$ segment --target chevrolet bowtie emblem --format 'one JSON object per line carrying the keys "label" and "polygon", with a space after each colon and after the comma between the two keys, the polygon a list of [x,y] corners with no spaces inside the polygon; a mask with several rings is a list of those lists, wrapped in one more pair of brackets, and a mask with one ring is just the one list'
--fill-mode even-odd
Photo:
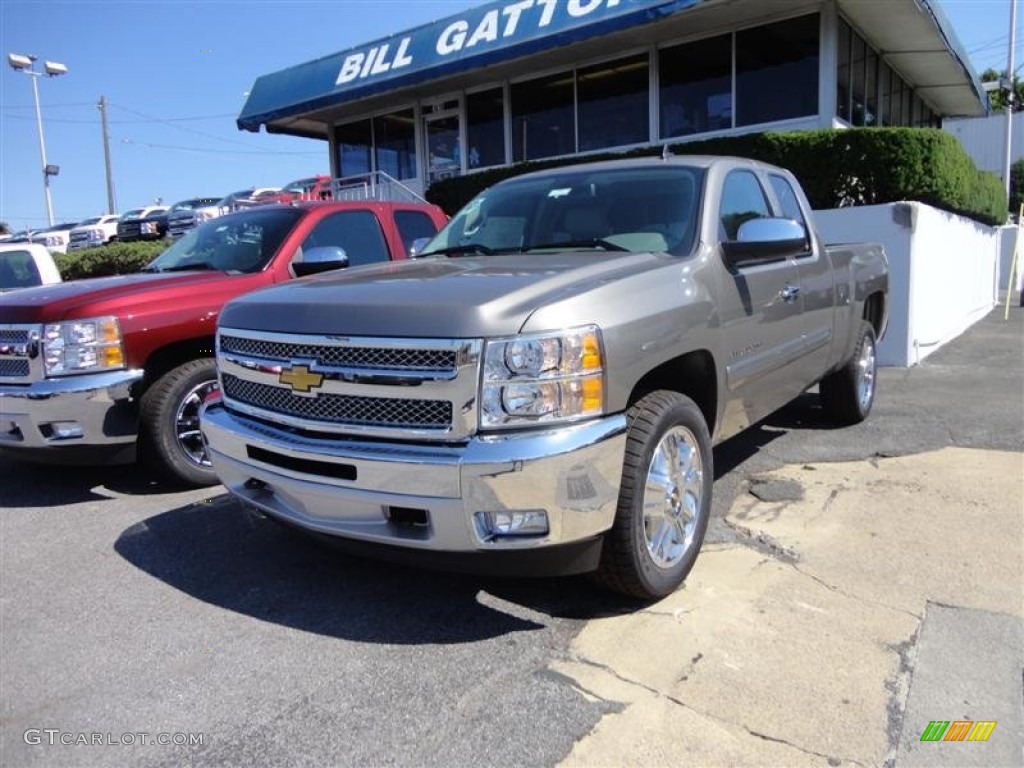
{"label": "chevrolet bowtie emblem", "polygon": [[279,382],[288,385],[292,390],[300,392],[307,393],[314,388],[318,388],[322,385],[324,377],[322,374],[311,372],[307,365],[297,365],[288,370],[282,371],[279,377]]}

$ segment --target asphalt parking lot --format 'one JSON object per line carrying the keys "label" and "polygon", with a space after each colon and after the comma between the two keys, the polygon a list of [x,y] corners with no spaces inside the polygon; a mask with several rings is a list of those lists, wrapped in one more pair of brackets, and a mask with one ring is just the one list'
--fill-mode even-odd
{"label": "asphalt parking lot", "polygon": [[[644,609],[598,591],[584,579],[505,581],[423,571],[351,558],[247,514],[218,490],[175,491],[134,468],[47,468],[0,459],[0,762],[4,765],[433,765],[676,764],[680,754],[699,764],[913,764],[902,725],[920,703],[914,666],[930,657],[933,627],[957,623],[932,605],[960,604],[956,578],[944,594],[910,589],[873,600],[896,612],[909,647],[888,649],[877,659],[879,670],[896,663],[906,669],[862,695],[835,693],[848,703],[842,722],[874,734],[856,743],[812,735],[834,721],[812,707],[817,688],[807,687],[805,710],[772,717],[779,705],[755,659],[716,657],[713,649],[755,605],[777,631],[851,636],[897,619],[846,608],[836,626],[782,621],[781,594],[806,587],[783,580],[793,563],[809,568],[857,557],[844,536],[824,536],[830,522],[857,530],[857,500],[838,506],[834,521],[821,517],[837,487],[858,488],[846,465],[894,462],[874,486],[898,501],[916,526],[950,523],[929,509],[928,489],[954,466],[971,466],[976,487],[998,481],[1000,491],[961,511],[961,497],[945,496],[948,514],[972,513],[983,527],[990,504],[1012,525],[994,577],[1002,591],[967,607],[999,618],[1021,583],[1021,528],[1011,523],[1024,495],[1024,340],[1020,308],[1004,323],[1001,308],[915,369],[883,369],[874,412],[866,424],[833,430],[820,418],[814,396],[808,394],[744,435],[717,448],[714,519],[694,582],[663,605]],[[638,638],[658,612],[674,617],[670,633],[652,624],[649,636],[665,639],[672,686],[695,681],[703,708],[636,663],[637,647],[607,638]],[[749,563],[765,572],[775,599],[757,602],[726,576]],[[872,572],[915,555],[910,535],[870,549]],[[761,752],[732,734],[724,715],[711,713],[717,697],[722,708],[753,710],[764,723],[742,726]],[[760,506],[791,501],[795,483],[816,513],[798,521]],[[1013,707],[1021,708],[1019,663],[1000,731],[1014,736]],[[996,555],[966,550],[962,583],[977,592],[972,566]],[[879,643],[866,631],[861,646],[828,645],[865,658]],[[676,632],[708,633],[698,659]],[[715,717],[724,734],[712,740],[701,722],[672,717]],[[786,673],[799,676],[800,659],[772,657]],[[800,601],[821,612],[836,606],[808,593]],[[857,687],[837,672],[820,689]],[[985,452],[997,457],[998,478],[986,476]],[[832,573],[827,582],[840,590],[850,574]],[[698,627],[683,620],[692,611],[709,619]],[[163,734],[192,744],[151,744]],[[986,539],[964,540],[963,547],[992,545]],[[895,488],[911,473],[917,486]],[[869,590],[872,579],[860,573],[857,583]]]}

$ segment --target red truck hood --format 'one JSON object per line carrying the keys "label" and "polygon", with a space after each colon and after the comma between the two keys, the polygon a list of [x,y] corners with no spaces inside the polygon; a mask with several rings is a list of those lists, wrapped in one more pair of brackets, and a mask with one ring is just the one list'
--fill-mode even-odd
{"label": "red truck hood", "polygon": [[131,314],[145,304],[155,301],[166,303],[181,301],[194,302],[222,292],[231,295],[237,294],[237,290],[227,290],[227,283],[236,284],[237,280],[252,276],[230,276],[219,271],[177,273],[145,273],[110,277],[86,279],[20,290],[6,294],[0,300],[0,323],[39,323],[59,321],[66,318],[83,317],[111,314]]}

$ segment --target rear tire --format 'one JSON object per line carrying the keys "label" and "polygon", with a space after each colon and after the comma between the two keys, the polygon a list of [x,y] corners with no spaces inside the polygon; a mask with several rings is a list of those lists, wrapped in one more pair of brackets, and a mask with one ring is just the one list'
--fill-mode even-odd
{"label": "rear tire", "polygon": [[613,528],[606,533],[596,580],[610,589],[648,601],[665,597],[676,590],[693,567],[703,541],[710,515],[713,479],[713,461],[709,432],[702,413],[691,399],[677,392],[657,391],[645,396],[631,408],[628,415],[629,427],[617,510]]}
{"label": "rear tire", "polygon": [[218,386],[214,360],[209,357],[188,362],[169,371],[154,383],[143,395],[140,407],[141,438],[146,459],[160,472],[178,481],[195,486],[215,485],[218,480],[212,468],[199,429],[199,410],[205,396]]}
{"label": "rear tire", "polygon": [[866,419],[872,407],[875,398],[877,379],[877,361],[875,333],[870,323],[862,320],[858,342],[853,355],[841,368],[820,381],[819,390],[821,403],[831,418],[839,424],[849,425],[858,423]]}

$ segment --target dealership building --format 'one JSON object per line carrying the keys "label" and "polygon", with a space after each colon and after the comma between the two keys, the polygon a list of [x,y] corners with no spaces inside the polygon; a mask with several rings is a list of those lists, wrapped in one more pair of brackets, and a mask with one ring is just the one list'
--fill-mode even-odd
{"label": "dealership building", "polygon": [[332,176],[353,178],[379,170],[420,193],[435,180],[511,163],[632,148],[750,132],[858,126],[939,126],[943,117],[985,115],[987,98],[937,0],[497,0],[432,23],[258,78],[238,119],[238,127],[326,140]]}

